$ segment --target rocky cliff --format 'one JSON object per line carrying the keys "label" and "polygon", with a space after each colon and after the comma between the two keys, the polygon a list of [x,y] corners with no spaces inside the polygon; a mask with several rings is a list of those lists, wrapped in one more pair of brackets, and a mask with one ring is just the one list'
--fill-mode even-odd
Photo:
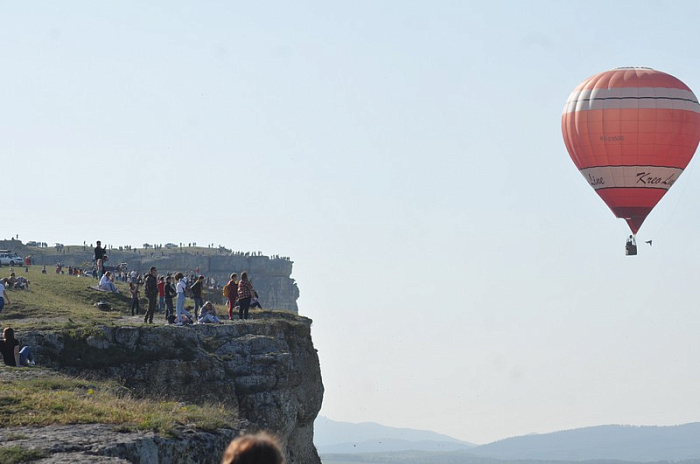
{"label": "rocky cliff", "polygon": [[[65,427],[43,428],[40,432],[44,439],[23,432],[23,436],[52,449],[52,462],[97,462],[190,463],[218,462],[225,445],[241,428],[247,430],[264,429],[278,435],[286,451],[288,464],[319,464],[320,460],[313,444],[313,423],[321,406],[323,391],[318,356],[312,344],[309,319],[284,312],[263,312],[246,321],[186,327],[141,325],[137,326],[122,325],[55,331],[31,331],[20,334],[23,343],[34,347],[39,364],[71,375],[117,379],[138,396],[162,397],[196,403],[217,402],[238,410],[241,423],[217,434],[195,434],[188,440],[167,438],[150,435],[128,436],[94,425],[101,429],[71,435]],[[77,450],[84,450],[87,455],[114,456],[116,460],[81,460],[74,456]],[[80,444],[67,445],[55,435],[64,433]],[[118,435],[113,440],[104,437]]]}

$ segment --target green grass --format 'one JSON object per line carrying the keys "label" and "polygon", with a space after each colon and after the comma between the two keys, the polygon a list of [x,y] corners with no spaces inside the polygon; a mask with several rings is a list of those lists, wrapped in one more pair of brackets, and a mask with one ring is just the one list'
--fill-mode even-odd
{"label": "green grass", "polygon": [[[41,274],[41,266],[31,266],[27,274],[23,268],[15,267],[15,274],[27,277],[30,282],[29,290],[6,290],[12,304],[6,305],[0,317],[5,323],[21,329],[48,329],[60,327],[89,326],[99,323],[106,324],[116,321],[130,313],[130,299],[127,283],[116,283],[121,293],[100,292],[90,288],[98,283],[97,279],[56,274],[53,268],[46,274]],[[99,301],[106,301],[112,306],[112,311],[102,311],[93,305]],[[0,270],[0,277],[9,277],[9,269],[3,266]]]}
{"label": "green grass", "polygon": [[0,462],[7,464],[17,464],[31,462],[47,457],[47,453],[43,450],[29,449],[25,449],[18,446],[9,446],[0,448]]}

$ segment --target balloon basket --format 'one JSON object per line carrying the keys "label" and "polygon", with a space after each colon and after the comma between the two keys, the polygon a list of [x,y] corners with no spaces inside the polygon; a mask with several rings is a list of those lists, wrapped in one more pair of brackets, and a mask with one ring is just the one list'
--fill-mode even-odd
{"label": "balloon basket", "polygon": [[637,255],[637,247],[635,239],[632,235],[627,240],[625,248],[625,254],[628,256],[632,256]]}

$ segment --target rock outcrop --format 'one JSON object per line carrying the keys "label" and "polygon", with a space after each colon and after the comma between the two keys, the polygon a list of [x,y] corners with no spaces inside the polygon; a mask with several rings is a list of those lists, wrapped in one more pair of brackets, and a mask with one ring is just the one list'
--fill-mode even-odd
{"label": "rock outcrop", "polygon": [[[320,460],[313,444],[313,423],[321,407],[323,392],[318,356],[312,344],[309,319],[284,312],[266,312],[248,320],[188,327],[143,325],[103,326],[86,329],[24,332],[20,334],[23,343],[33,347],[39,364],[71,375],[114,378],[138,396],[155,396],[196,403],[205,402],[219,402],[236,409],[247,430],[266,429],[278,436],[286,450],[288,464],[319,464]],[[196,446],[168,443],[166,438],[155,436],[121,437],[123,453],[113,454],[114,445],[106,455],[97,444],[87,439],[81,446],[89,453],[133,460],[93,462],[123,462],[176,463],[213,462],[205,458],[215,454],[219,459],[224,446],[237,431],[232,424],[232,430],[206,437],[198,435],[192,440],[204,440],[208,443],[203,455],[193,459]],[[165,450],[178,446],[186,448],[189,453],[167,454]],[[143,453],[150,453],[148,460]]]}
{"label": "rock outcrop", "polygon": [[199,432],[189,432],[181,439],[168,438],[149,432],[124,432],[112,426],[101,424],[78,424],[69,426],[25,427],[17,427],[10,429],[0,429],[0,442],[43,452],[44,457],[31,462],[35,464],[159,464],[220,464],[222,451],[239,430],[235,429],[221,430],[215,433]]}

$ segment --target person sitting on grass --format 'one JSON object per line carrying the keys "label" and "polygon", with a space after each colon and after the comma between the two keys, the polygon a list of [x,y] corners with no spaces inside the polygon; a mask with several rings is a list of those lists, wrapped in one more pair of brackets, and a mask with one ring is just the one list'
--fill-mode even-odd
{"label": "person sitting on grass", "polygon": [[198,321],[200,323],[221,323],[220,319],[217,317],[215,308],[209,300],[202,306],[200,317]]}
{"label": "person sitting on grass", "polygon": [[15,285],[15,288],[25,290],[29,290],[29,280],[25,278],[27,277],[21,276],[19,276]]}
{"label": "person sitting on grass", "polygon": [[14,336],[14,330],[7,326],[3,331],[3,339],[0,343],[0,349],[5,365],[14,367],[23,366],[34,365],[34,359],[30,349],[27,345],[20,350],[19,346],[19,342]]}
{"label": "person sitting on grass", "polygon": [[109,291],[115,293],[119,293],[119,291],[115,285],[112,280],[112,275],[111,271],[107,271],[100,280],[98,287],[100,290]]}
{"label": "person sitting on grass", "polygon": [[17,280],[16,276],[14,272],[11,272],[10,277],[6,279],[5,278],[7,288],[14,289],[17,282]]}
{"label": "person sitting on grass", "polygon": [[257,308],[262,310],[263,309],[259,301],[259,297],[256,291],[254,291],[253,290],[249,308],[252,309]]}

